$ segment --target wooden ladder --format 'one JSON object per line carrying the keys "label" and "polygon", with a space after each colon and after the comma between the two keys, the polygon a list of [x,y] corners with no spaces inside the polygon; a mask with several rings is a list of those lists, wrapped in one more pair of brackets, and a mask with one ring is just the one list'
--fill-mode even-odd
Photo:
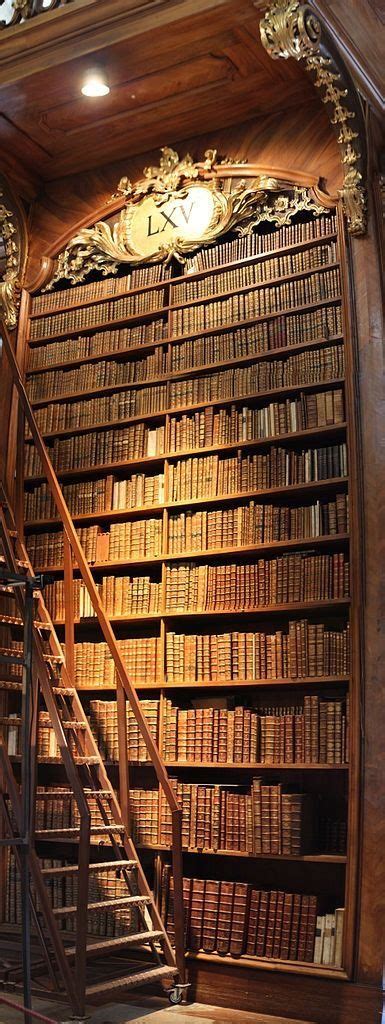
{"label": "wooden ladder", "polygon": [[[119,728],[120,804],[112,787],[73,681],[73,643],[66,660],[41,593],[36,598],[36,614],[33,630],[33,677],[50,716],[69,786],[64,798],[76,804],[78,819],[77,827],[35,831],[35,840],[71,841],[77,847],[77,863],[65,867],[43,868],[35,846],[30,855],[30,875],[48,938],[61,981],[75,1015],[84,1016],[86,1000],[98,995],[159,981],[168,988],[172,1002],[179,1001],[185,980],[182,875],[181,812],[174,791],[120,654],[110,621],[100,600],[95,584],[28,399],[6,328],[1,327],[3,341],[22,409],[31,430],[63,526],[66,564],[76,561],[116,667]],[[175,949],[172,947],[128,830],[129,794],[121,788],[127,777],[126,703],[128,699],[171,811],[173,840],[174,912]],[[33,577],[33,571],[24,542],[18,533],[5,485],[0,483],[0,535],[4,563],[10,572],[24,572]],[[103,939],[89,938],[89,915],[115,909],[135,921],[134,927],[126,927],[124,935]],[[0,753],[11,811],[6,815],[9,829],[20,827],[21,815],[20,793],[8,754],[2,745]],[[49,897],[50,885],[56,877],[76,877],[77,897],[70,905],[53,906]],[[101,870],[119,879],[125,893],[117,898],[94,898],[90,893]],[[87,983],[89,962],[101,956],[120,968],[111,976],[92,984]],[[74,919],[75,942],[70,946],[65,942],[59,922]],[[94,850],[101,841],[108,846],[108,854],[99,862]],[[21,624],[23,620],[23,595],[20,589],[16,594]],[[33,741],[36,750],[37,717],[35,713]],[[53,795],[48,790],[43,799]]]}

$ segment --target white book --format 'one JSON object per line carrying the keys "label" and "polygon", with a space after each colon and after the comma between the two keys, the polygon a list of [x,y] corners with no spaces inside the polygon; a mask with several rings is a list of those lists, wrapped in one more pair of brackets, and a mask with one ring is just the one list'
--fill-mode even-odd
{"label": "white book", "polygon": [[[331,957],[332,949],[332,930],[335,929],[335,914],[325,914],[325,925],[322,958],[322,963],[327,966],[333,962]],[[334,947],[334,940],[333,945]]]}
{"label": "white book", "polygon": [[325,928],[325,916],[319,915],[316,921],[315,943],[314,950],[314,963],[322,964],[323,960],[323,947]]}
{"label": "white book", "polygon": [[343,943],[344,921],[345,908],[337,908],[335,914],[336,921],[335,932],[334,964],[337,967],[342,967],[343,953]]}

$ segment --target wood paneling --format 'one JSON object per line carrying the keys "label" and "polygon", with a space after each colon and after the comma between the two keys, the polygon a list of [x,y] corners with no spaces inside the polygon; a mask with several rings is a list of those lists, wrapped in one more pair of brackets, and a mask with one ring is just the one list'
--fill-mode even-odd
{"label": "wood paneling", "polygon": [[[283,177],[289,170],[323,179],[325,189],[334,194],[342,183],[342,171],[337,144],[324,111],[315,98],[312,104],[287,111],[284,117],[280,114],[254,118],[225,131],[213,130],[197,137],[181,141],[170,135],[162,140],[174,145],[181,156],[189,149],[194,158],[201,159],[205,148],[218,148],[219,157],[229,155],[233,158],[247,159],[263,168],[273,169]],[[80,222],[92,224],[98,209],[102,208],[115,190],[121,175],[127,175],[134,181],[142,176],[144,166],[159,162],[159,151],[154,149],[137,157],[130,157],[86,174],[69,176],[47,184],[32,211],[29,271],[26,283],[28,287],[36,278],[42,256],[57,252],[58,239],[71,236]]]}

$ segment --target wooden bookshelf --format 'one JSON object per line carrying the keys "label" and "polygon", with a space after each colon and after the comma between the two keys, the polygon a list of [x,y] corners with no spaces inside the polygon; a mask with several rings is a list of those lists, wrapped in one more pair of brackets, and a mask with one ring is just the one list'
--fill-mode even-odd
{"label": "wooden bookshelf", "polygon": [[[348,836],[346,849],[322,850],[319,835],[311,849],[279,854],[185,845],[187,878],[211,881],[214,859],[220,882],[253,884],[252,866],[258,859],[259,885],[270,892],[280,891],[318,899],[317,915],[333,914],[337,907],[346,907],[342,966],[250,955],[224,956],[198,949],[187,954],[193,960],[333,978],[350,976],[353,959],[353,887],[357,852],[353,826],[358,801],[356,708],[357,678],[356,589],[334,597],[237,605],[226,594],[226,607],[168,607],[166,599],[167,571],[187,562],[189,568],[235,563],[248,565],[292,555],[323,557],[350,553],[350,523],[355,530],[355,453],[352,449],[352,359],[346,317],[345,278],[339,272],[344,255],[340,220],[329,209],[322,218],[303,217],[303,232],[317,222],[318,236],[275,245],[278,232],[270,225],[259,227],[259,251],[216,263],[217,245],[197,253],[180,274],[180,267],[172,263],[169,277],[131,288],[117,279],[108,301],[141,301],[143,311],[102,317],[106,293],[90,298],[78,288],[75,302],[70,287],[45,298],[46,309],[36,310],[33,298],[24,330],[29,343],[26,371],[27,388],[33,388],[32,403],[39,419],[50,408],[123,394],[148,398],[159,385],[165,386],[163,406],[147,412],[90,419],[89,423],[43,431],[76,526],[108,532],[113,525],[158,521],[161,537],[160,551],[139,554],[128,551],[120,558],[95,558],[90,563],[96,580],[147,576],[159,585],[159,609],[149,613],[110,614],[119,642],[136,643],[138,671],[132,678],[142,700],[158,700],[157,740],[166,765],[178,782],[203,786],[218,786],[242,796],[257,774],[271,790],[281,784],[283,796],[300,793],[316,812],[329,800],[337,823]],[[167,701],[179,712],[258,710],[261,730],[263,717],[277,720],[300,718],[308,698],[327,708],[345,748],[339,759],[276,759],[214,760],[203,751],[196,760],[167,756]],[[317,506],[330,509],[348,497],[354,501],[345,528],[321,529],[314,535],[290,534],[240,543],[182,546],[182,554],[170,548],[170,527],[176,515],[215,514],[223,524],[225,515],[253,504],[297,513]],[[204,429],[196,442],[170,444],[180,418],[189,417],[224,415],[298,401],[304,410],[310,400],[312,419],[286,429],[277,411],[277,428],[259,436],[245,425],[246,436],[224,436],[208,444]],[[300,382],[224,393],[218,376],[216,397],[178,405],[170,400],[173,385],[186,380],[186,387],[219,373],[268,367],[273,372],[302,353],[305,370]],[[235,668],[218,674],[201,671],[210,641],[227,636],[263,636],[269,658],[286,660],[286,668],[243,674]],[[97,435],[136,427],[164,430],[156,452],[143,448],[125,458],[98,460]],[[45,503],[39,466],[31,464],[25,476],[27,546],[40,534],[58,532],[59,520]],[[97,384],[95,364],[134,363],[155,357],[165,366],[162,372],[119,383]],[[113,699],[114,680],[96,676],[95,663],[87,660],[82,679],[77,668],[77,686],[90,715],[92,702]],[[161,492],[156,499],[113,508],[111,489],[140,476],[144,487],[162,477]],[[170,859],[168,844],[160,841],[160,810],[156,826],[158,841],[142,843],[160,902]],[[229,287],[241,272],[262,274],[267,262],[299,255],[305,262],[304,268]],[[72,623],[78,657],[82,644],[101,644],[100,632],[94,616],[83,616]],[[82,434],[95,439],[95,458],[84,465],[72,451],[64,468],[58,444],[82,443]],[[130,764],[131,791],[155,791],[150,765],[133,759]],[[203,655],[192,654],[193,669],[172,673],[177,643],[194,638]],[[90,486],[89,503],[108,478],[109,496],[99,507],[77,512],[78,488]],[[66,580],[61,557],[38,565],[66,589],[78,580],[77,566]],[[57,758],[38,756],[38,785],[61,779]],[[256,460],[266,459],[265,480],[244,487],[234,476],[230,486],[218,483],[228,473],[263,472]],[[251,298],[266,295],[266,308],[231,316],[231,304]],[[212,491],[194,463],[218,459]],[[44,383],[62,372],[84,373],[64,390]],[[209,324],[204,321],[205,311],[229,302],[229,313]],[[331,350],[345,356],[345,375],[330,372]],[[327,294],[305,294],[306,281],[320,279]],[[77,315],[85,317],[81,326],[70,328],[54,317]],[[292,657],[307,658],[308,667],[293,675],[288,666]],[[68,641],[68,615],[55,616],[59,635]],[[300,623],[306,623],[306,651],[293,636]],[[338,412],[326,396],[342,392],[344,405]],[[153,662],[141,661],[147,641],[154,641]],[[342,661],[342,634],[350,623],[353,653],[350,657],[348,633]],[[176,290],[186,286],[202,292],[183,299]],[[117,779],[117,761],[106,756],[107,770]],[[322,647],[323,656],[331,668],[313,667]],[[287,476],[278,467],[278,457],[287,459]],[[323,731],[326,712],[321,715],[313,729]],[[339,749],[329,718],[329,742]],[[318,629],[319,652],[313,650],[314,629]],[[76,350],[77,339],[87,351],[82,356]],[[94,323],[87,323],[87,310],[94,311]],[[139,342],[131,333],[144,327]],[[9,708],[17,707],[16,689]],[[131,796],[132,815],[135,820],[135,798]],[[318,866],[323,876],[317,892]],[[111,341],[110,331],[123,333]],[[206,258],[213,266],[197,265]],[[154,308],[144,306],[149,295]],[[306,459],[306,471],[298,467]]]}

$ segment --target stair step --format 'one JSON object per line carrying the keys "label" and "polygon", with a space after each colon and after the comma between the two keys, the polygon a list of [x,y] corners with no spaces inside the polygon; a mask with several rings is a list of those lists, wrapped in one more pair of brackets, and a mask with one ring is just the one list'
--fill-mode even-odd
{"label": "stair step", "polygon": [[73,759],[76,765],[99,765],[100,761],[99,757],[95,756],[91,756],[89,755],[85,756],[73,755]]}
{"label": "stair step", "polygon": [[[133,905],[150,905],[152,901],[151,897],[139,895],[131,895],[124,897],[120,897],[116,899],[104,900],[99,902],[87,904],[87,912],[97,912],[109,908],[117,908]],[[58,917],[73,915],[77,913],[77,905],[58,907],[52,908],[52,913]]]}
{"label": "stair step", "polygon": [[83,793],[87,796],[93,796],[107,798],[111,798],[115,795],[109,790],[97,790],[85,788]]}
{"label": "stair step", "polygon": [[[101,870],[119,870],[123,868],[128,869],[133,869],[137,867],[137,862],[134,860],[121,860],[117,859],[113,861],[101,862],[89,865],[89,872],[97,872]],[[77,864],[63,867],[45,868],[41,869],[41,874],[46,877],[56,877],[64,875],[77,874],[79,869]]]}
{"label": "stair step", "polygon": [[67,696],[74,696],[76,691],[75,692],[75,688],[55,686],[51,687],[51,692],[56,695]]}
{"label": "stair step", "polygon": [[[109,790],[95,790],[86,788],[83,791],[86,796],[104,797],[105,798],[114,796]],[[37,792],[37,800],[53,798],[57,799],[58,795],[58,789],[48,789],[43,792]],[[60,799],[67,798],[69,799],[74,797],[73,791],[69,789],[70,790],[60,790]]]}
{"label": "stair step", "polygon": [[[163,933],[160,931],[146,931],[111,939],[107,939],[102,941],[93,943],[87,947],[87,954],[89,958],[95,955],[103,954],[108,951],[113,951],[124,947],[128,945],[138,945],[155,941],[163,938]],[[67,958],[73,958],[76,954],[76,946],[65,949]]]}
{"label": "stair step", "polygon": [[86,997],[91,997],[106,992],[115,991],[123,988],[134,987],[138,986],[167,977],[171,979],[177,975],[178,971],[176,967],[165,966],[159,967],[158,965],[153,967],[121,977],[121,978],[105,980],[104,982],[92,985],[86,987]]}
{"label": "stair step", "polygon": [[[35,832],[36,839],[40,839],[43,837],[48,837],[53,838],[54,836],[63,837],[80,838],[80,828],[75,826],[74,827],[39,830]],[[124,833],[125,831],[124,825],[106,825],[102,824],[99,826],[91,826],[90,831],[90,835],[119,834]]]}

